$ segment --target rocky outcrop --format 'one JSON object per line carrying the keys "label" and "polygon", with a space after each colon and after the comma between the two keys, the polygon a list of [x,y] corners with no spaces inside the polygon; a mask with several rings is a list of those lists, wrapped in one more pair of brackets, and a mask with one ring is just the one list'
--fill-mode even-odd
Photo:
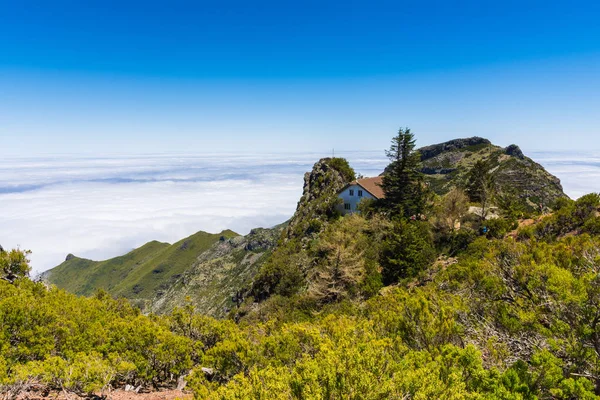
{"label": "rocky outcrop", "polygon": [[468,178],[469,173],[476,162],[480,160],[485,162],[494,176],[498,194],[514,196],[522,205],[530,209],[550,206],[560,198],[565,196],[559,179],[546,171],[543,167],[524,155],[520,148],[514,144],[504,148],[494,145],[487,139],[476,137],[462,139],[457,139],[419,149],[422,160],[422,172],[426,174],[426,180],[435,193],[442,195],[455,187],[464,187]]}
{"label": "rocky outcrop", "polygon": [[505,150],[505,154],[515,157],[524,161],[525,157],[518,145],[513,144],[508,146]]}
{"label": "rocky outcrop", "polygon": [[274,228],[269,229],[259,228],[252,229],[248,235],[244,237],[245,241],[245,245],[244,249],[248,251],[263,251],[268,250],[272,248],[276,245],[279,234],[283,226],[279,226]]}
{"label": "rocky outcrop", "polygon": [[352,179],[345,171],[341,171],[339,165],[347,162],[342,159],[323,158],[313,165],[312,171],[305,174],[304,179],[303,194],[298,203],[294,216],[290,219],[289,224],[285,232],[285,237],[289,238],[301,236],[308,237],[320,231],[327,220],[336,213],[335,209],[339,201],[337,195],[340,190]]}
{"label": "rocky outcrop", "polygon": [[261,266],[277,243],[284,226],[280,225],[269,229],[259,228],[253,229],[247,236],[238,236],[217,241],[211,248],[199,254],[192,266],[174,280],[162,291],[149,301],[141,299],[136,300],[145,312],[166,313],[172,311],[176,307],[189,303],[193,304],[198,312],[216,317],[223,317],[242,298],[241,291],[249,285]]}
{"label": "rocky outcrop", "polygon": [[423,147],[418,150],[420,152],[422,161],[432,158],[442,153],[450,152],[462,149],[473,146],[487,146],[493,144],[487,139],[479,137],[473,137],[469,138],[455,139],[447,142]]}

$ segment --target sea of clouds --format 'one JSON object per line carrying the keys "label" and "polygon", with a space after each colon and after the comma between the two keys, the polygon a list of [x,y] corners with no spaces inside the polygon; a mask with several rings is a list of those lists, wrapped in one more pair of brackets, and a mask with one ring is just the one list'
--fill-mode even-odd
{"label": "sea of clouds", "polygon": [[[32,250],[31,260],[35,273],[57,266],[69,252],[85,258],[100,260],[123,254],[151,240],[173,243],[200,230],[216,233],[228,228],[245,235],[254,227],[269,227],[283,222],[290,218],[302,193],[304,173],[311,170],[313,163],[324,154],[276,154],[244,155],[236,154],[112,156],[92,157],[62,156],[0,159],[0,244],[5,248],[19,247]],[[387,163],[381,152],[344,154],[358,171],[366,176],[379,174]]]}
{"label": "sea of clouds", "polygon": [[[5,158],[0,161],[0,244],[6,248],[19,247],[32,250],[31,260],[35,273],[57,266],[68,253],[87,258],[99,260],[121,255],[151,240],[173,243],[200,230],[216,233],[228,228],[245,235],[254,227],[269,227],[285,221],[292,215],[302,191],[304,173],[311,170],[313,163],[325,154],[304,153],[244,155],[239,154],[100,156],[88,157],[67,155],[29,158]],[[600,153],[533,153],[528,154],[560,178],[567,193],[574,198],[593,191],[600,191]],[[346,152],[339,155],[347,158],[356,171],[366,176],[378,175],[388,163],[382,152]]]}

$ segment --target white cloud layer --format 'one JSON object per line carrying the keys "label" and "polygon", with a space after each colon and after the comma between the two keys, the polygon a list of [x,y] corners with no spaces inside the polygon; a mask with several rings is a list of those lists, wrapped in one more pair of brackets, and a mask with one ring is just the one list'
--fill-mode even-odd
{"label": "white cloud layer", "polygon": [[600,153],[594,152],[526,152],[527,155],[537,162],[541,164],[551,173],[560,179],[564,190],[566,194],[575,199],[592,192],[600,192]]}
{"label": "white cloud layer", "polygon": [[[268,227],[285,221],[292,215],[302,191],[303,175],[322,154],[260,155],[255,156],[216,154],[199,156],[195,155],[118,156],[89,158],[61,157],[6,159],[0,162],[0,243],[6,248],[19,247],[33,250],[31,258],[34,271],[40,272],[58,265],[69,252],[90,259],[100,260],[120,255],[151,240],[157,240],[172,243],[201,230],[215,233],[227,228],[243,234],[255,227]],[[380,173],[386,162],[379,153],[346,153],[358,171],[368,176]]]}
{"label": "white cloud layer", "polygon": [[[32,250],[32,265],[37,273],[55,266],[64,260],[67,253],[98,260],[120,255],[151,240],[158,240],[172,243],[201,230],[215,233],[227,228],[243,234],[255,227],[268,227],[285,221],[292,215],[302,191],[303,175],[324,154],[243,155],[214,154],[210,155],[177,155],[119,156],[85,158],[68,156],[8,159],[0,160],[0,243],[6,248],[19,247]],[[561,179],[566,193],[575,198],[592,191],[600,191],[600,154],[550,153],[532,153],[528,154]],[[379,174],[387,163],[381,152],[342,153],[359,173],[368,176]]]}

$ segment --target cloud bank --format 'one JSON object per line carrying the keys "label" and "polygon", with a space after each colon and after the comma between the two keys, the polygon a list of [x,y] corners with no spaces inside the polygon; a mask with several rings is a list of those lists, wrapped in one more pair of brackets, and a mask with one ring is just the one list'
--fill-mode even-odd
{"label": "cloud bank", "polygon": [[592,192],[600,192],[600,152],[529,152],[527,155],[537,162],[541,164],[551,173],[560,179],[564,190],[566,194],[575,199]]}
{"label": "cloud bank", "polygon": [[[303,176],[323,154],[303,153],[299,154],[257,155],[223,154],[83,157],[63,156],[6,159],[0,160],[0,243],[6,248],[19,247],[33,250],[31,258],[34,271],[40,272],[58,265],[69,252],[90,259],[100,260],[120,255],[151,240],[173,243],[200,230],[216,233],[229,228],[243,235],[256,226],[268,227],[285,221],[292,215],[302,191]],[[560,178],[567,193],[574,198],[593,191],[600,191],[600,154],[538,152],[528,154]],[[378,175],[388,163],[381,152],[347,152],[339,155],[347,158],[358,172],[366,176]]]}
{"label": "cloud bank", "polygon": [[[176,156],[165,155],[93,157],[54,157],[7,159],[0,161],[0,243],[6,248],[19,246],[33,251],[31,259],[35,273],[57,266],[69,252],[95,261],[121,255],[151,240],[157,240],[172,243],[201,230],[215,233],[229,228],[243,235],[256,226],[268,227],[285,221],[292,215],[302,191],[303,175],[322,154],[256,155],[213,154]],[[359,172],[369,176],[380,173],[386,163],[380,153],[344,153]]]}

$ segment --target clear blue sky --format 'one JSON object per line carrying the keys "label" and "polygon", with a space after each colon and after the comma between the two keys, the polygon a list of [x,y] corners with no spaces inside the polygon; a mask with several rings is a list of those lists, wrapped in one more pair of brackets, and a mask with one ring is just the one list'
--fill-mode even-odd
{"label": "clear blue sky", "polygon": [[598,2],[516,1],[356,2],[295,1],[128,2],[124,1],[0,1],[0,145],[14,154],[87,152],[240,151],[352,150],[385,148],[399,126],[410,126],[422,145],[458,137],[481,135],[505,146],[514,142],[529,150],[600,149],[600,6]]}

